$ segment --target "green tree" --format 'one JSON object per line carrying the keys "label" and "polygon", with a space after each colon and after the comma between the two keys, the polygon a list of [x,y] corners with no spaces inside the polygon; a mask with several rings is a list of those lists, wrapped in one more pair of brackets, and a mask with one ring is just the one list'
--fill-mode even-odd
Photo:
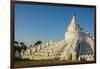
{"label": "green tree", "polygon": [[42,43],[42,41],[37,41],[34,45],[34,46],[38,45]]}
{"label": "green tree", "polygon": [[21,48],[22,49],[26,50],[27,48],[27,46],[22,42],[20,42]]}

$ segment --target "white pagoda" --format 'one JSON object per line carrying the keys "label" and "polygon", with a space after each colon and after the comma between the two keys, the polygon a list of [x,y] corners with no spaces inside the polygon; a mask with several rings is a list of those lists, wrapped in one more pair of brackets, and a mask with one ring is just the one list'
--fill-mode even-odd
{"label": "white pagoda", "polygon": [[77,16],[73,15],[72,19],[68,27],[68,29],[65,33],[65,39],[60,41],[52,41],[52,40],[48,42],[43,43],[36,46],[34,46],[30,48],[29,47],[26,51],[22,51],[21,54],[23,59],[38,60],[45,60],[59,58],[61,60],[76,61],[93,61],[94,59],[94,43],[92,39],[88,37],[88,36],[85,31],[81,28],[77,22],[76,17]]}

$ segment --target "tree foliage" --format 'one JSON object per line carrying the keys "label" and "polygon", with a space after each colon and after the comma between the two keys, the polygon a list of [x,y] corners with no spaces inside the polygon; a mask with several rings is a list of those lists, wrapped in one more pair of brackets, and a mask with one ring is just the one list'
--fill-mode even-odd
{"label": "tree foliage", "polygon": [[16,52],[18,50],[20,52],[23,50],[21,49],[26,50],[27,48],[27,46],[22,42],[20,42],[14,41],[14,52]]}
{"label": "tree foliage", "polygon": [[34,46],[38,45],[42,43],[42,41],[37,41],[34,45]]}

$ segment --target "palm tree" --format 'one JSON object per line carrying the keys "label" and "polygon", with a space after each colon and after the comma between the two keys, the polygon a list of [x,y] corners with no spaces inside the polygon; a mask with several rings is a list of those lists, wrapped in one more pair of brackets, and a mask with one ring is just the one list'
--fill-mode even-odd
{"label": "palm tree", "polygon": [[19,59],[21,50],[21,46],[20,48],[19,43],[20,42],[14,41],[14,49],[15,59]]}
{"label": "palm tree", "polygon": [[37,41],[34,45],[34,46],[38,45],[42,43],[42,41]]}
{"label": "palm tree", "polygon": [[14,42],[14,53],[15,53],[17,49],[18,51],[19,44],[18,46],[19,42],[15,41]]}
{"label": "palm tree", "polygon": [[27,46],[22,42],[20,42],[21,46],[21,50],[22,49],[26,50],[27,48]]}

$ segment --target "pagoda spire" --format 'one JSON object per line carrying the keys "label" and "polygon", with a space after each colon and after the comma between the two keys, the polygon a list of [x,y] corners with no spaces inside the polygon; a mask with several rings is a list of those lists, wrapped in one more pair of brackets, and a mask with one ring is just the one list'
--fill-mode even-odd
{"label": "pagoda spire", "polygon": [[76,7],[73,12],[73,18],[75,21],[75,23],[77,23],[76,14]]}
{"label": "pagoda spire", "polygon": [[79,25],[77,24],[76,13],[75,15],[76,10],[76,8],[73,13],[73,16],[71,21],[68,27],[68,31],[78,31],[79,29]]}
{"label": "pagoda spire", "polygon": [[77,23],[75,11],[74,9],[73,15],[68,27],[67,31],[65,33],[65,40],[70,39],[72,39],[74,36],[71,35],[76,34],[74,35],[79,34],[80,30],[80,27],[78,23]]}
{"label": "pagoda spire", "polygon": [[76,9],[75,7],[73,14],[73,16],[75,16],[76,10]]}
{"label": "pagoda spire", "polygon": [[75,11],[74,9],[73,16],[75,16]]}

